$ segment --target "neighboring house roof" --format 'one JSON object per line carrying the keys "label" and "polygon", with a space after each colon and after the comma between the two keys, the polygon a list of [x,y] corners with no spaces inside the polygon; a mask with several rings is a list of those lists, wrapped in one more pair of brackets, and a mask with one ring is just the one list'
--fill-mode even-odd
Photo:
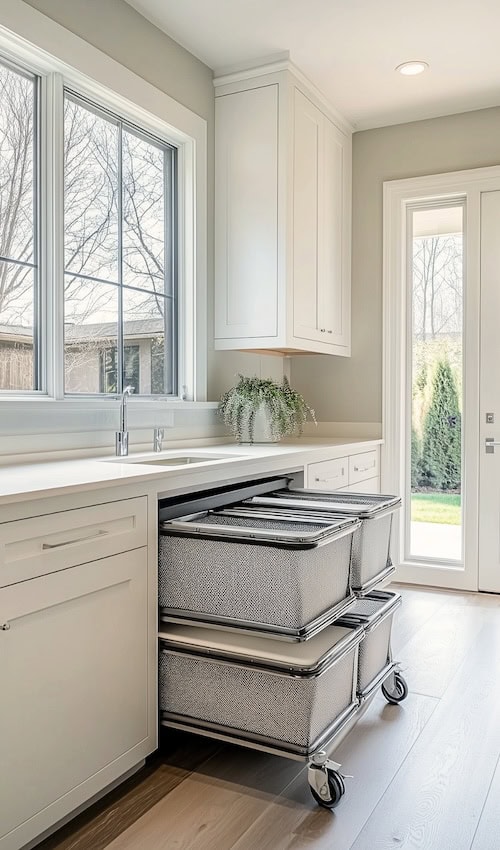
{"label": "neighboring house roof", "polygon": [[[65,340],[70,343],[105,340],[116,338],[116,323],[110,322],[82,325],[65,324]],[[145,339],[160,335],[164,332],[164,324],[163,319],[147,319],[143,320],[133,320],[124,323],[124,334],[125,338]],[[33,328],[29,326],[0,324],[0,340],[23,343],[31,343],[33,339]]]}
{"label": "neighboring house roof", "polygon": [[31,326],[13,325],[0,324],[0,341],[7,340],[10,342],[14,341],[22,343],[32,343],[33,339],[33,329]]}
{"label": "neighboring house roof", "polygon": [[[88,324],[80,326],[65,323],[65,339],[70,342],[105,339],[116,338],[117,326],[115,322],[104,323]],[[164,323],[162,319],[147,319],[143,320],[135,320],[124,322],[124,337],[143,338],[149,338],[154,335],[158,335],[164,332]]]}

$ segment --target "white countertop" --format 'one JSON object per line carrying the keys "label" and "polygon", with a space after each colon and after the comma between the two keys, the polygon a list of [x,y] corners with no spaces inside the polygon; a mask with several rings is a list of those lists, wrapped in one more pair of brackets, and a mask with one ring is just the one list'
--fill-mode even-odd
{"label": "white countertop", "polygon": [[[171,493],[239,478],[244,476],[261,475],[297,470],[307,464],[372,449],[383,442],[379,439],[339,438],[304,438],[277,444],[241,445],[229,443],[219,444],[208,443],[204,446],[187,444],[183,447],[165,450],[156,456],[150,454],[132,454],[122,461],[113,457],[91,458],[34,463],[20,463],[0,467],[0,505],[79,492],[131,483],[154,482],[159,493]],[[192,463],[186,466],[167,467],[148,465],[130,461],[137,458],[154,459],[171,455],[174,451],[180,455],[223,455],[223,457],[206,463]]]}

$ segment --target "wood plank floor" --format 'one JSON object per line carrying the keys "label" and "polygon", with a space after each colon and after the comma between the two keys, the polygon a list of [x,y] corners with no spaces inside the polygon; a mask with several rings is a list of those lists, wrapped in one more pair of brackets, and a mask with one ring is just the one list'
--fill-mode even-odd
{"label": "wood plank floor", "polygon": [[379,694],[350,734],[335,751],[335,757],[354,778],[346,780],[347,792],[335,813],[317,807],[310,794],[303,764],[187,735],[169,733],[162,749],[140,773],[39,845],[39,850],[352,850],[500,850],[500,597],[400,587],[405,602],[396,615],[393,644],[410,688],[410,696],[402,706],[389,706]]}

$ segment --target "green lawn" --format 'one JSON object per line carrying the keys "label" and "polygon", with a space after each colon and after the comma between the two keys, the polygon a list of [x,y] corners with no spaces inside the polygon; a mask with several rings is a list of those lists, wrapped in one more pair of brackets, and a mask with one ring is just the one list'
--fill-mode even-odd
{"label": "green lawn", "polygon": [[433,493],[414,493],[411,497],[411,519],[415,522],[426,522],[444,524],[461,525],[461,494]]}

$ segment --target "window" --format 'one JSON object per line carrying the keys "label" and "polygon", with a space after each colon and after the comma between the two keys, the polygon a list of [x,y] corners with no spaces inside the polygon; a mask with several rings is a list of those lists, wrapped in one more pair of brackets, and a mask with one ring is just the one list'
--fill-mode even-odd
{"label": "window", "polygon": [[[132,351],[129,341],[141,339],[137,348],[140,367],[134,374],[135,393],[144,394],[173,394],[175,390],[175,282],[173,247],[175,192],[175,148],[163,143],[121,120],[66,92],[64,111],[64,208],[65,272],[64,295],[65,332],[65,390],[69,393],[121,392],[130,379],[126,374],[126,351]],[[116,364],[116,381],[100,381],[99,361],[105,350],[107,360],[114,349]],[[151,354],[153,345],[156,358],[164,368],[155,370],[155,381],[151,381]]]}
{"label": "window", "polygon": [[[99,391],[103,393],[117,393],[117,384],[118,368],[116,355],[117,351],[116,347],[103,350],[100,355],[100,387]],[[140,346],[124,346],[124,377],[123,382],[124,386],[130,385],[136,388],[140,386]]]}
{"label": "window", "polygon": [[[0,57],[0,393],[45,393],[53,396],[116,395],[127,385],[134,385],[134,395],[176,397],[179,385],[193,385],[195,379],[189,330],[194,327],[194,317],[186,316],[193,304],[193,292],[183,291],[184,330],[179,334],[177,256],[179,249],[178,209],[191,210],[191,200],[178,200],[178,131],[174,131],[172,144],[158,119],[150,120],[138,107],[136,124],[133,107],[113,110],[114,97],[103,91],[102,100],[88,96],[84,81],[80,92],[70,73],[71,87],[56,66],[52,74],[44,68],[39,74]],[[194,229],[181,235],[194,246]],[[186,282],[191,277],[194,264],[184,267]],[[179,353],[179,338],[184,347]]]}
{"label": "window", "polygon": [[39,145],[37,112],[38,94],[38,81],[36,77],[0,61],[0,390],[23,391],[38,390],[41,386],[39,321],[38,198],[37,154]]}

